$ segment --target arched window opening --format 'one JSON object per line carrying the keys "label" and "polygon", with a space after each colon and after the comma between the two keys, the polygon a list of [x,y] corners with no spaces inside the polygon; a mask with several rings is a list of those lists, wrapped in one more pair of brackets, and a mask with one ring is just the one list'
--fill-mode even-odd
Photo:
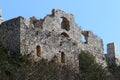
{"label": "arched window opening", "polygon": [[65,63],[65,56],[64,52],[61,52],[61,63]]}
{"label": "arched window opening", "polygon": [[82,35],[82,43],[86,43],[86,40],[84,35]]}
{"label": "arched window opening", "polygon": [[61,28],[66,30],[67,31],[71,30],[70,29],[70,26],[69,21],[64,17],[62,17],[60,18]]}
{"label": "arched window opening", "polygon": [[84,31],[83,33],[82,31],[82,43],[88,44],[88,31]]}
{"label": "arched window opening", "polygon": [[38,44],[36,47],[36,52],[38,57],[42,56],[41,55],[41,48]]}
{"label": "arched window opening", "polygon": [[69,36],[66,32],[62,32],[61,35],[63,35],[65,37],[69,37]]}

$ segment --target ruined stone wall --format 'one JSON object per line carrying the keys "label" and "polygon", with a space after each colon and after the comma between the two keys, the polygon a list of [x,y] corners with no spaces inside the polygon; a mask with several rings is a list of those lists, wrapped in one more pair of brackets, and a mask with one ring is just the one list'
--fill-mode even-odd
{"label": "ruined stone wall", "polygon": [[[54,10],[53,9],[52,14],[48,15],[43,19],[41,19],[39,20],[34,17],[31,17],[30,21],[23,19],[21,21],[21,53],[24,54],[29,54],[36,59],[43,58],[49,60],[50,60],[55,57],[57,57],[59,62],[61,62],[61,54],[64,53],[66,57],[65,56],[66,62],[72,62],[76,64],[77,64],[78,60],[77,62],[78,55],[81,50],[87,50],[91,52],[96,58],[97,62],[105,63],[105,58],[103,52],[103,44],[102,39],[101,39],[95,35],[90,31],[84,31],[77,26],[74,20],[74,18],[72,14],[68,14],[60,10]],[[86,41],[87,42],[82,42],[82,35],[85,37]],[[38,57],[37,51],[37,47],[38,45],[40,49],[38,52],[40,52],[39,56]]]}
{"label": "ruined stone wall", "polygon": [[[65,32],[71,39],[76,41],[79,47],[80,48],[84,50],[89,50],[93,52],[94,50],[95,52],[93,53],[98,53],[102,54],[101,53],[103,54],[103,44],[102,39],[101,39],[95,35],[90,31],[84,31],[79,27],[77,26],[75,22],[74,17],[72,14],[68,14],[63,11],[59,10],[54,10],[54,8],[51,15],[47,15],[44,19],[43,23],[41,25],[43,26],[43,30],[56,31],[57,33],[61,33]],[[82,39],[82,36],[83,34],[86,39],[87,37],[87,43],[83,43]],[[63,29],[62,25],[63,27],[62,23],[63,21],[65,25]],[[67,30],[66,27],[69,27]],[[65,18],[65,22],[64,20]]]}
{"label": "ruined stone wall", "polygon": [[85,35],[83,36],[86,37],[86,41],[84,43],[82,40],[82,43],[79,43],[79,49],[82,50],[86,50],[93,54],[95,57],[97,62],[98,62],[106,66],[105,61],[104,51],[103,53],[104,49],[103,51],[103,43],[102,39],[101,39],[94,34],[92,33],[94,32],[88,31],[83,31],[81,35]]}
{"label": "ruined stone wall", "polygon": [[[48,61],[53,60],[66,64],[71,64],[75,67],[77,67],[79,65],[78,58],[79,52],[82,50],[87,50],[91,52],[96,58],[97,62],[99,62],[105,64],[105,62],[103,52],[103,44],[102,39],[99,38],[90,31],[84,31],[79,27],[77,26],[75,22],[74,17],[72,14],[68,14],[63,11],[53,9],[52,12],[52,14],[48,15],[42,19],[36,19],[35,17],[31,17],[30,20],[26,20],[25,18],[21,17],[10,20],[3,23],[2,24],[0,28],[0,36],[2,36],[2,38],[0,38],[0,40],[6,48],[7,48],[15,52],[18,52],[24,55],[30,56],[32,58],[37,61],[38,60],[43,58],[44,59]],[[84,43],[82,40],[82,36],[84,36],[86,41]]]}
{"label": "ruined stone wall", "polygon": [[[77,57],[78,59],[78,54],[74,54],[77,52],[78,52],[78,47],[77,42],[73,40],[67,36],[66,36],[63,34],[59,33],[55,31],[50,31],[49,29],[45,29],[45,31],[43,26],[43,29],[35,27],[34,25],[30,23],[30,21],[23,19],[21,21],[22,26],[21,24],[21,28],[21,53],[26,55],[30,55],[28,56],[35,58],[33,59],[38,60],[42,58],[47,60],[49,61],[55,59],[53,58],[57,58],[57,60],[58,62],[72,64],[76,67],[76,64],[78,67],[78,61]],[[37,52],[37,48],[39,45],[40,53]],[[64,58],[63,61],[64,62],[62,62],[62,58]]]}
{"label": "ruined stone wall", "polygon": [[19,17],[17,18],[16,18],[3,22],[0,26],[0,41],[5,48],[15,53],[20,53],[20,48],[19,50],[20,46],[20,21]]}
{"label": "ruined stone wall", "polygon": [[80,28],[78,28],[75,22],[74,17],[72,14],[68,14],[63,11],[59,10],[57,10],[53,9],[52,12],[52,14],[48,15],[44,18],[43,27],[44,27],[43,30],[46,30],[53,31],[53,30],[59,33],[65,32],[66,33],[70,36],[69,37],[78,42],[78,43],[81,42],[81,37],[80,33],[82,32]]}

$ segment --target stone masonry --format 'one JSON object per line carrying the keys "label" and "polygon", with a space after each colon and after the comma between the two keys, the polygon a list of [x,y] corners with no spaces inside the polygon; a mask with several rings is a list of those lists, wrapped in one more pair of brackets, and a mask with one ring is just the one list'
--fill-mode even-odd
{"label": "stone masonry", "polygon": [[107,44],[107,51],[106,58],[112,63],[116,63],[114,64],[120,65],[120,56],[118,54],[118,48],[116,44],[112,42],[112,43]]}
{"label": "stone masonry", "polygon": [[[31,17],[30,20],[26,20],[25,18],[20,16],[16,18],[6,21],[3,22],[2,17],[3,16],[0,16],[0,23],[1,21],[0,30],[0,41],[6,49],[7,49],[16,54],[28,55],[36,61],[37,61],[40,59],[44,59],[48,61],[54,60],[63,64],[70,64],[74,66],[72,67],[75,67],[79,65],[78,56],[81,50],[86,50],[90,52],[96,57],[96,61],[105,66],[106,65],[105,58],[103,50],[103,40],[98,37],[90,31],[84,31],[75,23],[74,16],[71,14],[65,13],[64,11],[58,10],[53,9],[51,14],[50,14],[46,16],[42,19],[38,19],[34,17]],[[81,41],[83,40],[83,37],[85,41]]]}

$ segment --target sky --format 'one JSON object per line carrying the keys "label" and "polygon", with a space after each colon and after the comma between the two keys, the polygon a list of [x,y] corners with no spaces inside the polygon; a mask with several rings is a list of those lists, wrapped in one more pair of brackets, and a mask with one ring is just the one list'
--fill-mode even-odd
{"label": "sky", "polygon": [[43,18],[48,14],[50,14],[52,9],[60,9],[66,12],[66,13],[70,13],[74,15],[76,23],[79,25],[77,26],[81,26],[83,30],[90,30],[99,37],[103,39],[105,52],[106,54],[106,44],[108,43],[115,42],[118,46],[119,50],[118,54],[120,51],[120,39],[119,35],[120,27],[120,0],[9,0],[0,0],[0,7],[1,7],[3,12],[2,15],[5,21],[19,16],[22,16],[28,19],[30,18],[28,17],[34,16],[38,18]]}

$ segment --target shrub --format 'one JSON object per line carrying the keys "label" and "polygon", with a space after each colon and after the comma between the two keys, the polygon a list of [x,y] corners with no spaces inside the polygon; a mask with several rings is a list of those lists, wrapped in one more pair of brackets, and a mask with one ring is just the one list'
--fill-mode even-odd
{"label": "shrub", "polygon": [[73,80],[74,76],[74,72],[71,68],[71,66],[67,65],[63,65],[63,66],[60,64],[59,63],[47,62],[43,59],[37,62],[33,63],[30,64],[30,63],[27,58],[26,56],[18,55],[11,54],[13,55],[11,55],[7,53],[7,49],[6,51],[3,47],[0,47],[0,80]]}
{"label": "shrub", "polygon": [[79,69],[80,73],[78,77],[78,80],[106,80],[107,78],[107,70],[103,69],[103,67],[97,63],[96,64],[95,57],[91,55],[88,51],[81,51],[80,55],[79,56]]}

